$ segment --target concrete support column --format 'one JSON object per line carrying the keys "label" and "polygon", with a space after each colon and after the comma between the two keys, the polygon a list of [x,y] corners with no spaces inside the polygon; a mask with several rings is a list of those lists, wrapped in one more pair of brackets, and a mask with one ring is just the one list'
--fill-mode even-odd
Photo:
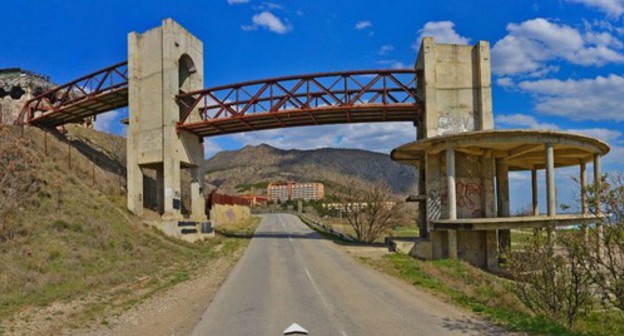
{"label": "concrete support column", "polygon": [[[425,239],[429,237],[429,232],[427,222],[426,201],[422,201],[418,203],[418,217],[420,237]],[[426,177],[425,162],[421,162],[418,168],[418,187],[419,195],[426,195]]]}
{"label": "concrete support column", "polygon": [[557,202],[556,201],[555,175],[554,158],[554,146],[549,142],[546,146],[546,174],[547,196],[547,212],[548,216],[554,216],[557,214],[556,207]]}
{"label": "concrete support column", "polygon": [[164,174],[163,167],[160,167],[160,168],[156,170],[156,194],[157,192],[156,199],[158,211],[161,216],[164,214],[164,206],[165,202],[164,197],[165,192],[164,191]]}
{"label": "concrete support column", "polygon": [[495,184],[495,161],[492,157],[484,156],[481,161],[482,165],[482,189],[481,193],[482,205],[482,210],[485,217],[490,218],[496,217],[497,213],[496,213]]}
{"label": "concrete support column", "polygon": [[489,231],[485,231],[486,239],[486,265],[487,269],[491,271],[499,269],[499,250],[497,236],[497,231],[491,230],[487,230]]}
{"label": "concrete support column", "polygon": [[580,180],[581,202],[581,206],[582,214],[588,214],[588,208],[586,190],[586,166],[585,162],[581,162],[580,165]]}
{"label": "concrete support column", "polygon": [[[547,196],[547,216],[556,216],[557,213],[556,208],[556,195],[554,165],[554,148],[552,143],[546,143],[546,174]],[[548,243],[553,245],[556,238],[556,235],[554,229],[556,228],[549,226],[547,234],[548,234]]]}
{"label": "concrete support column", "polygon": [[[596,200],[596,214],[599,215],[602,213],[601,205],[602,203],[601,190],[600,192],[601,184],[601,177],[600,156],[597,154],[595,154],[593,159],[594,173],[595,198]],[[596,223],[597,243],[597,248],[599,253],[601,252],[601,248],[603,239],[603,227],[601,223]]]}
{"label": "concrete support column", "polygon": [[[588,214],[587,198],[586,191],[586,166],[585,162],[581,162],[580,165],[579,178],[581,198],[581,212],[584,216]],[[584,224],[584,235],[585,241],[589,241],[589,232],[588,227]]]}
{"label": "concrete support column", "polygon": [[143,213],[143,173],[141,167],[135,162],[131,162],[132,156],[128,153],[127,174],[127,205],[129,210],[137,216],[141,216]]}
{"label": "concrete support column", "polygon": [[532,204],[533,216],[539,216],[538,192],[537,173],[537,169],[533,168],[531,171],[531,175],[532,195]]}
{"label": "concrete support column", "polygon": [[182,219],[181,212],[181,185],[180,181],[181,175],[180,161],[173,156],[164,158],[164,210],[163,219],[168,220],[177,220]]}
{"label": "concrete support column", "polygon": [[455,169],[455,150],[449,147],[446,151],[446,159],[447,181],[447,187],[448,219],[452,220],[457,219],[457,211],[456,192]]}
{"label": "concrete support column", "polygon": [[[509,188],[508,171],[508,166],[500,159],[496,159],[496,181],[498,217],[509,217],[510,215]],[[499,247],[501,251],[505,251],[511,247],[511,237],[510,230],[498,230]]]}
{"label": "concrete support column", "polygon": [[[447,186],[447,195],[448,219],[453,220],[457,219],[456,197],[455,166],[455,152],[453,148],[447,148],[446,153]],[[448,230],[448,255],[449,259],[457,259],[457,232],[453,230]]]}
{"label": "concrete support column", "polygon": [[191,196],[192,210],[191,217],[195,220],[201,221],[206,220],[205,207],[205,200],[202,193],[203,189],[203,169],[196,167],[191,169]]}

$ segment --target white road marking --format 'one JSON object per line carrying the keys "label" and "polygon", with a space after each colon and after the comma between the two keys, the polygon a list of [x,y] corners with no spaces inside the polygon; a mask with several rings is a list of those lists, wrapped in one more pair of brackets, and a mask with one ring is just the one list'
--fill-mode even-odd
{"label": "white road marking", "polygon": [[284,224],[282,220],[281,216],[278,216],[278,220],[286,233],[289,239],[291,245],[297,257],[303,265],[307,276],[314,289],[317,293],[325,307],[329,308],[330,306],[324,297],[313,278],[306,265],[305,261],[299,253],[297,249],[294,244],[289,231]]}

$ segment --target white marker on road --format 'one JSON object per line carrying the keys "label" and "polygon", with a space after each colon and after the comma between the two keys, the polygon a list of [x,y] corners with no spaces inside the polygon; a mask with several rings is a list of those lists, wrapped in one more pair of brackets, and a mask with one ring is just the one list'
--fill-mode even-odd
{"label": "white marker on road", "polygon": [[308,333],[308,331],[296,323],[291,324],[285,331],[284,329],[283,335],[307,335]]}

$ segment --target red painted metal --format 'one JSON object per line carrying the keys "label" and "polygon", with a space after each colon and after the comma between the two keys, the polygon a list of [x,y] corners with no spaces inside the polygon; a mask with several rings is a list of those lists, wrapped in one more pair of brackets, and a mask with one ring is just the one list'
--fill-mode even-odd
{"label": "red painted metal", "polygon": [[57,126],[72,122],[80,122],[85,118],[128,105],[128,100],[128,75],[127,62],[121,62],[47,91],[26,102],[21,112],[18,122],[44,126]]}
{"label": "red painted metal", "polygon": [[416,94],[416,71],[407,69],[401,70],[380,70],[337,72],[285,77],[252,81],[215,87],[181,94],[176,97],[181,107],[181,118],[177,128],[203,136],[209,136],[264,129],[312,125],[364,122],[403,121],[416,121],[423,106]]}
{"label": "red painted metal", "polygon": [[[422,104],[416,93],[416,70],[404,69],[336,72],[274,78],[220,86],[186,93],[182,92],[176,97],[180,107],[180,119],[177,130],[188,131],[203,137],[256,130],[312,125],[370,122],[399,121],[416,121],[422,109]],[[26,102],[19,121],[38,126],[58,126],[73,122],[80,122],[85,118],[128,105],[128,73],[127,62],[123,62],[82,77],[48,91]]]}

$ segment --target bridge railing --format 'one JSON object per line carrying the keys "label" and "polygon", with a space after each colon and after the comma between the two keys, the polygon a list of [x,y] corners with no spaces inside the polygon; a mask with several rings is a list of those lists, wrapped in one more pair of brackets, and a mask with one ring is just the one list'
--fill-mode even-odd
{"label": "bridge railing", "polygon": [[58,111],[67,106],[91,99],[97,99],[100,95],[127,88],[128,84],[128,74],[127,61],[125,61],[106,68],[82,77],[47,91],[31,99],[25,103],[18,121],[19,123],[28,122],[34,118],[39,113],[43,114],[53,111]]}
{"label": "bridge railing", "polygon": [[418,103],[416,92],[416,71],[408,69],[377,70],[337,72],[285,77],[252,81],[216,87],[180,94],[177,98],[182,107],[180,125],[190,122],[189,118],[194,111],[199,111],[201,120],[205,121],[241,117],[251,114],[278,112],[315,110],[324,108],[331,109],[347,109],[377,105],[412,105]]}

